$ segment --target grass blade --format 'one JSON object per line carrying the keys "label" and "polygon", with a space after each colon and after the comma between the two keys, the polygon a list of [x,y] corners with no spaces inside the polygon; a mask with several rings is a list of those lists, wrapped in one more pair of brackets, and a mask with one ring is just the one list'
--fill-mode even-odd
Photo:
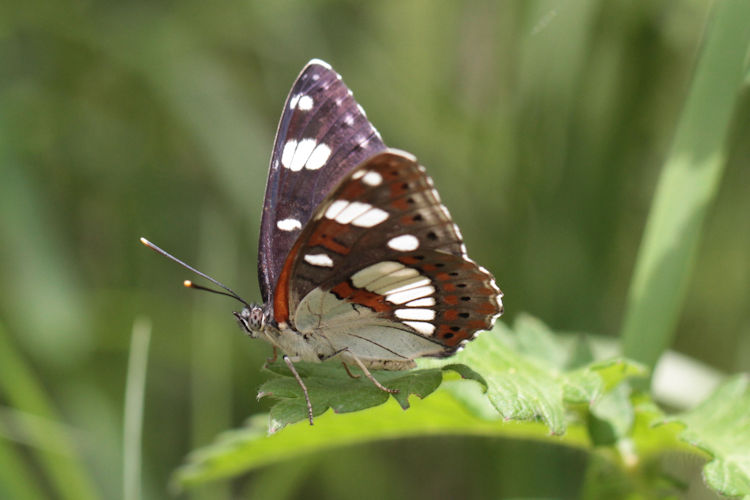
{"label": "grass blade", "polygon": [[625,356],[642,362],[652,368],[672,340],[698,246],[705,217],[716,195],[726,159],[725,143],[738,91],[742,84],[744,65],[750,39],[750,3],[746,0],[725,0],[716,3],[696,72],[673,143],[658,184],[641,245],[630,289],[622,333]]}
{"label": "grass blade", "polygon": [[[41,431],[43,427],[33,426],[24,430],[29,442],[34,443],[33,450],[44,472],[48,476],[55,491],[61,499],[82,500],[97,498],[96,491],[89,476],[79,459],[75,443],[67,433],[52,433]],[[0,380],[0,391],[11,406],[21,411],[58,422],[60,419],[44,391],[40,382],[34,375],[32,369],[24,363],[22,356],[16,351],[6,330],[0,324],[0,365],[3,371]],[[57,450],[51,453],[50,449]]]}
{"label": "grass blade", "polygon": [[[12,498],[21,500],[43,498],[41,489],[37,481],[35,481],[23,459],[21,453],[20,455],[10,441],[4,439],[0,439],[0,497],[5,498]],[[6,434],[3,423],[0,421],[0,434]]]}
{"label": "grass blade", "polygon": [[135,321],[132,332],[130,352],[126,382],[125,399],[123,458],[123,499],[128,500],[137,500],[141,498],[141,442],[144,400],[147,366],[151,329],[151,323],[146,319],[139,318]]}

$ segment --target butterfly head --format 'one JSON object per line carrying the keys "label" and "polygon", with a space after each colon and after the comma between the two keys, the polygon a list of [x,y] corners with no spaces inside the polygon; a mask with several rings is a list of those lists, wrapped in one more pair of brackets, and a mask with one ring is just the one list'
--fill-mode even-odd
{"label": "butterfly head", "polygon": [[255,304],[249,304],[249,306],[244,308],[239,312],[233,312],[240,326],[250,338],[257,338],[265,326],[265,315],[262,307]]}

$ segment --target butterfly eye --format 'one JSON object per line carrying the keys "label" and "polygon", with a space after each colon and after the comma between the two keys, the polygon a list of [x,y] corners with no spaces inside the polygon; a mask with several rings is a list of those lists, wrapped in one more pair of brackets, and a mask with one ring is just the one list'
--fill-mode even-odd
{"label": "butterfly eye", "polygon": [[252,306],[243,308],[241,312],[233,312],[240,326],[249,336],[254,338],[258,336],[258,333],[265,327],[265,321],[262,307],[255,305],[250,305]]}

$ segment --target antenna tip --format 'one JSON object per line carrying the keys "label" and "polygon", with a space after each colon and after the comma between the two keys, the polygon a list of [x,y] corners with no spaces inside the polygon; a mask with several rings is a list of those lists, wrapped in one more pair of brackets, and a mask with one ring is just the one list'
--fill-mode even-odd
{"label": "antenna tip", "polygon": [[146,246],[151,246],[151,244],[148,240],[143,237],[141,237],[140,240],[140,242]]}
{"label": "antenna tip", "polygon": [[193,286],[193,284],[191,280],[184,280],[183,285],[188,288],[194,287]]}

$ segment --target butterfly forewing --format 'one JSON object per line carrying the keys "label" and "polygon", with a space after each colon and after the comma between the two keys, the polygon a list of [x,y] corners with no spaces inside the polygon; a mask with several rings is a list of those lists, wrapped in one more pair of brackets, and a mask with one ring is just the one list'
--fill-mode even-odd
{"label": "butterfly forewing", "polygon": [[501,294],[489,273],[468,258],[459,232],[422,167],[408,154],[390,150],[373,156],[347,175],[320,205],[290,252],[282,269],[274,299],[274,315],[277,323],[289,323],[299,332],[312,331],[326,337],[335,349],[344,348],[368,362],[393,361],[409,362],[416,357],[449,355],[479,330],[488,329],[502,311]]}
{"label": "butterfly forewing", "polygon": [[364,112],[338,74],[322,61],[312,60],[302,71],[295,82],[285,104],[280,121],[273,150],[261,224],[258,266],[261,291],[264,302],[269,302],[286,257],[316,208],[345,175],[367,158],[385,149],[378,133],[367,119]]}

